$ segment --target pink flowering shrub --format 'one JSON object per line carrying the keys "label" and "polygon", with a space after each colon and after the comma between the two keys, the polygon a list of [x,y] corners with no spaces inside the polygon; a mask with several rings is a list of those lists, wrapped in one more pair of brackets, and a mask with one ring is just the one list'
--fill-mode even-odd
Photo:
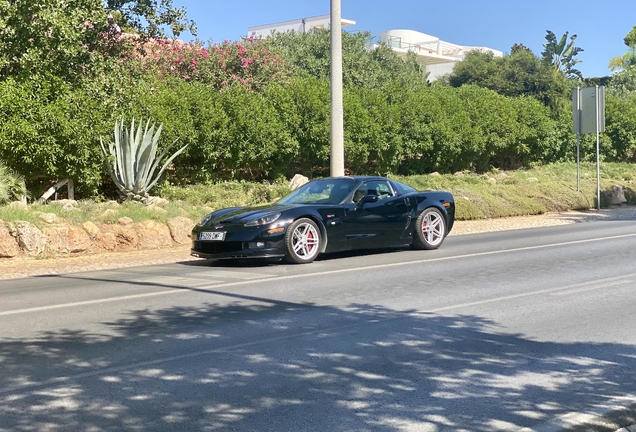
{"label": "pink flowering shrub", "polygon": [[188,81],[195,81],[209,84],[221,89],[229,85],[240,84],[251,90],[259,90],[272,81],[282,82],[288,79],[288,73],[284,67],[282,56],[274,52],[258,39],[246,38],[245,40],[236,42],[225,41],[219,44],[210,44],[206,46],[200,41],[187,43],[177,40],[168,40],[152,39],[140,43],[137,52],[137,57],[145,69],[156,73],[160,76],[173,76]]}

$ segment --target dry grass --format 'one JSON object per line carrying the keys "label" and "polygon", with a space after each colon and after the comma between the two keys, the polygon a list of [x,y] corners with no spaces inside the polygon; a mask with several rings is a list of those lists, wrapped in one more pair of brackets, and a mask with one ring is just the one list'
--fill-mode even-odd
{"label": "dry grass", "polygon": [[[581,168],[581,192],[576,189],[576,166],[573,162],[537,167],[533,169],[506,172],[496,171],[484,174],[465,173],[461,176],[453,175],[425,175],[405,177],[390,176],[420,190],[442,189],[452,192],[455,196],[457,208],[456,218],[460,220],[469,220],[538,214],[596,208],[596,168],[594,164],[583,164]],[[73,210],[67,210],[55,203],[30,205],[27,209],[0,205],[0,220],[7,222],[28,221],[38,226],[46,225],[38,213],[54,213],[62,221],[79,225],[87,221],[106,223],[114,223],[121,217],[129,217],[135,221],[151,219],[163,222],[175,216],[182,216],[197,220],[214,209],[260,204],[274,201],[289,192],[287,185],[277,184],[272,185],[242,182],[238,183],[223,183],[180,187],[164,185],[157,191],[159,195],[169,200],[169,204],[148,207],[133,203],[118,204],[113,202],[97,203],[90,201],[79,201]],[[605,193],[616,185],[623,185],[628,203],[636,205],[636,164],[603,164],[601,173],[602,207],[609,205]]]}

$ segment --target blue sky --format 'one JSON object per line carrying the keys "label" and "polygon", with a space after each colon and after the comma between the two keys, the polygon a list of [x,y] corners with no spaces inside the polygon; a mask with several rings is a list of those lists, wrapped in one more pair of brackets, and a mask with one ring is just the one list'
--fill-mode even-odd
{"label": "blue sky", "polygon": [[[342,17],[356,21],[356,25],[344,28],[349,31],[368,31],[377,36],[385,30],[410,29],[436,36],[445,41],[461,45],[487,46],[508,53],[513,43],[521,43],[530,48],[536,55],[540,55],[547,30],[551,30],[559,37],[567,31],[578,36],[575,45],[585,49],[577,56],[583,61],[577,65],[585,77],[603,76],[611,74],[607,66],[609,59],[628,51],[622,40],[636,23],[636,0],[575,1],[553,0],[441,0],[434,1],[415,0],[341,0]],[[247,27],[330,13],[330,0],[173,0],[174,6],[184,6],[198,27],[198,38],[204,41],[221,42],[225,40],[236,40],[247,34]],[[192,39],[188,33],[180,37],[185,40]]]}

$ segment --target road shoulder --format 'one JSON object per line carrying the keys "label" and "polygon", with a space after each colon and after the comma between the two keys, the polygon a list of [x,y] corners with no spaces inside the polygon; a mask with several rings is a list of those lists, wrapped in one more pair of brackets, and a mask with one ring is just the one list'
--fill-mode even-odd
{"label": "road shoulder", "polygon": [[[0,260],[0,280],[20,278],[42,275],[63,274],[88,271],[173,263],[200,260],[189,255],[190,245],[181,246],[150,250],[144,250],[125,252],[115,252],[96,254],[70,255],[46,258],[31,258],[25,257]],[[562,213],[554,213],[539,215],[467,221],[456,221],[450,236],[501,231],[583,223],[593,221],[636,220],[636,206],[625,206],[597,211],[577,211]]]}

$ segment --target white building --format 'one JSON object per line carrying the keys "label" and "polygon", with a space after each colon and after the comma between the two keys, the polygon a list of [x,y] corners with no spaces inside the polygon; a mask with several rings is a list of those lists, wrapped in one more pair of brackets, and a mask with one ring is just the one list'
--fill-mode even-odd
{"label": "white building", "polygon": [[[405,58],[409,52],[415,53],[418,63],[425,64],[426,70],[429,74],[428,81],[433,81],[442,75],[452,72],[455,63],[464,59],[467,52],[474,50],[488,51],[499,57],[503,56],[502,52],[491,48],[459,45],[443,41],[434,36],[412,30],[392,30],[381,33],[380,40],[392,48],[400,57]],[[265,38],[273,32],[279,32],[283,33],[291,30],[300,33],[329,28],[330,22],[330,14],[250,27],[248,29],[248,37]],[[342,19],[342,27],[356,25],[356,21]]]}
{"label": "white building", "polygon": [[[330,27],[330,14],[292,20],[269,24],[254,26],[248,28],[248,37],[250,36],[264,38],[268,36],[273,32],[278,32],[283,33],[292,30],[298,33],[303,33],[321,29],[325,29]],[[341,19],[341,23],[342,27],[356,25],[355,21],[345,19]]]}
{"label": "white building", "polygon": [[409,52],[413,52],[416,56],[418,63],[426,65],[426,71],[429,72],[429,81],[433,81],[441,75],[452,72],[455,63],[464,59],[467,52],[474,50],[486,51],[491,52],[497,57],[503,57],[503,52],[486,47],[464,46],[443,41],[436,37],[423,33],[411,30],[391,30],[381,33],[380,40],[392,48],[400,57],[405,58]]}

